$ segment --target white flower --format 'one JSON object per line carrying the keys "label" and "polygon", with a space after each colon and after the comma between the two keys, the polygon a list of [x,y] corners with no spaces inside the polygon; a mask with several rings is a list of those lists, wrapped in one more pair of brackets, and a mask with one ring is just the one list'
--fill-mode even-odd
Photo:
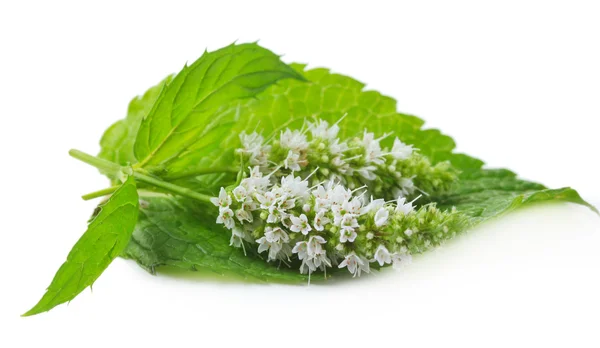
{"label": "white flower", "polygon": [[408,229],[404,231],[405,235],[409,237],[414,233],[411,229]]}
{"label": "white flower", "polygon": [[251,179],[255,179],[262,178],[263,176],[259,166],[255,166],[253,167],[249,167],[249,171],[250,177]]}
{"label": "white flower", "polygon": [[394,194],[399,197],[402,196],[410,195],[410,194],[414,193],[415,189],[414,183],[412,179],[413,178],[400,178],[398,182],[399,187],[394,190]]}
{"label": "white flower", "polygon": [[300,171],[301,169],[299,162],[299,154],[291,150],[289,150],[288,154],[285,160],[284,161],[284,165],[285,169],[289,169],[292,171]]}
{"label": "white flower", "polygon": [[239,135],[242,147],[239,151],[248,155],[249,157],[249,163],[253,165],[259,165],[263,166],[267,163],[268,157],[271,147],[262,145],[264,138],[260,135],[255,132],[248,134],[244,132]]}
{"label": "white flower", "polygon": [[363,257],[359,257],[353,252],[349,253],[344,259],[337,267],[340,268],[347,267],[350,273],[352,273],[354,277],[360,276],[361,272],[369,273],[370,271],[368,260]]}
{"label": "white flower", "polygon": [[280,214],[278,210],[274,209],[270,209],[269,212],[267,219],[267,223],[276,223],[280,222],[280,218],[283,218]]}
{"label": "white flower", "polygon": [[258,206],[256,202],[255,202],[251,199],[247,199],[246,201],[242,203],[242,209],[243,209],[250,212],[256,210]]}
{"label": "white flower", "polygon": [[359,216],[362,212],[362,206],[363,202],[361,198],[355,196],[352,200],[344,202],[342,205],[343,209],[344,210],[351,214]]}
{"label": "white flower", "polygon": [[270,191],[263,194],[264,195],[258,194],[256,194],[256,198],[260,204],[261,209],[269,209],[273,206],[274,206],[277,200],[275,194]]}
{"label": "white flower", "polygon": [[408,159],[412,154],[413,150],[413,146],[412,145],[408,145],[404,143],[397,138],[394,141],[393,148],[392,146],[391,154],[395,159],[402,160]]}
{"label": "white flower", "polygon": [[318,268],[322,266],[326,266],[331,267],[331,263],[329,259],[326,255],[325,251],[323,251],[323,253],[315,255],[311,260],[315,267]]}
{"label": "white flower", "polygon": [[308,258],[308,243],[305,241],[300,241],[302,242],[297,242],[292,250],[292,253],[297,253],[298,255],[298,259],[300,260],[304,260]]}
{"label": "white flower", "polygon": [[379,143],[379,139],[375,139],[373,133],[368,133],[365,129],[362,142],[365,149],[366,150],[365,159],[368,163],[382,164],[385,162],[381,159],[382,151]]}
{"label": "white flower", "polygon": [[301,131],[297,130],[292,131],[289,129],[284,130],[286,131],[281,132],[280,139],[280,145],[281,147],[293,150],[295,152],[299,152],[303,151],[307,149],[309,144],[308,143],[305,135]]}
{"label": "white flower", "polygon": [[371,199],[370,203],[361,209],[361,214],[364,214],[370,212],[374,212],[380,209],[385,204],[385,200],[383,199],[375,199],[374,201],[372,196]]}
{"label": "white flower", "polygon": [[356,170],[357,173],[361,175],[364,179],[371,181],[376,179],[377,177],[374,172],[377,168],[373,166],[366,166]]}
{"label": "white flower", "polygon": [[375,224],[378,228],[386,224],[388,220],[389,216],[389,212],[385,207],[381,207],[377,212],[374,217]]}
{"label": "white flower", "polygon": [[338,184],[336,184],[328,190],[329,199],[331,204],[334,205],[341,205],[346,201],[347,201],[352,197],[352,193],[351,190],[347,189],[343,186]]}
{"label": "white flower", "polygon": [[268,187],[270,183],[269,180],[269,176],[265,176],[260,172],[260,168],[257,166],[253,166],[255,167],[250,168],[250,177],[242,180],[242,186],[246,187],[247,191],[251,192],[252,190],[263,191]]}
{"label": "white flower", "polygon": [[307,255],[310,257],[314,257],[314,256],[323,254],[325,252],[321,245],[326,243],[326,241],[323,237],[319,236],[311,236],[307,244]]}
{"label": "white flower", "polygon": [[319,185],[316,189],[312,191],[312,194],[315,198],[315,210],[326,209],[330,208],[329,190],[327,190],[321,185]]}
{"label": "white flower", "polygon": [[286,195],[283,195],[278,201],[277,205],[277,209],[281,214],[285,214],[286,210],[289,210],[295,207],[295,200],[291,198]]}
{"label": "white flower", "polygon": [[278,242],[272,242],[267,240],[266,236],[264,236],[259,239],[255,241],[259,243],[258,252],[261,253],[268,250],[268,261],[276,260],[278,254],[282,247],[282,244]]}
{"label": "white flower", "polygon": [[210,201],[216,206],[222,208],[228,207],[232,202],[232,200],[223,187],[220,190],[219,196],[218,198],[214,197],[210,198]]}
{"label": "white flower", "polygon": [[395,211],[399,213],[402,213],[406,215],[414,211],[414,206],[413,208],[412,202],[406,202],[406,198],[404,197],[399,197],[397,201],[397,205]]}
{"label": "white flower", "polygon": [[312,259],[305,259],[301,264],[300,269],[300,273],[304,274],[307,270],[304,268],[306,267],[308,268],[308,272],[309,274],[315,271],[317,268],[314,263]]}
{"label": "white flower", "polygon": [[342,228],[340,231],[340,243],[344,243],[348,241],[352,242],[356,239],[357,235],[357,234],[353,228]]}
{"label": "white flower", "polygon": [[[336,167],[339,172],[343,174],[347,173],[349,170],[349,164],[339,156],[333,158],[330,162],[332,166]],[[346,145],[343,150],[344,152],[347,148],[347,145]]]}
{"label": "white flower", "polygon": [[241,186],[237,186],[232,192],[237,202],[244,202],[246,199],[248,195],[247,191],[244,187],[240,185]]}
{"label": "white flower", "polygon": [[243,222],[244,220],[249,222],[253,222],[253,215],[248,211],[243,209],[243,207],[237,210],[236,211],[236,216],[240,222]]}
{"label": "white flower", "polygon": [[307,270],[309,273],[314,272],[317,268],[326,266],[331,267],[331,263],[326,254],[326,252],[321,245],[326,243],[325,239],[319,236],[313,236],[307,241],[297,242],[292,251],[292,253],[298,253],[298,259],[303,261],[300,267],[300,272],[304,274]]}
{"label": "white flower", "polygon": [[306,180],[302,180],[299,176],[295,176],[292,174],[281,178],[281,191],[294,197],[305,198],[308,194],[308,183]]}
{"label": "white flower", "polygon": [[323,231],[324,230],[324,226],[330,222],[331,220],[327,217],[325,215],[327,211],[323,209],[319,210],[315,216],[313,225],[314,225],[315,230],[319,231]]}
{"label": "white flower", "polygon": [[307,235],[312,229],[305,214],[302,214],[298,217],[291,215],[290,218],[292,224],[289,228],[294,232],[300,232],[304,235]]}
{"label": "white flower", "polygon": [[404,266],[410,265],[412,262],[412,257],[410,254],[406,253],[395,253],[391,255],[391,257],[393,264],[393,268],[396,269],[402,268]]}
{"label": "white flower", "polygon": [[289,236],[281,228],[277,227],[274,228],[270,226],[265,227],[265,232],[264,236],[256,240],[257,243],[259,243],[258,252],[261,253],[268,250],[269,252],[268,257],[268,261],[275,260],[281,255],[289,257],[290,252],[289,247],[286,243],[289,242]]}
{"label": "white flower", "polygon": [[235,226],[232,230],[232,235],[230,240],[230,244],[231,246],[240,247],[242,243],[242,241],[245,237],[243,229],[241,227]]}
{"label": "white flower", "polygon": [[375,252],[374,258],[375,259],[370,262],[377,261],[381,267],[385,264],[388,264],[392,262],[392,259],[390,254],[387,248],[383,245],[379,245],[376,251]]}
{"label": "white flower", "polygon": [[262,136],[255,132],[248,134],[242,132],[239,136],[242,146],[242,151],[250,154],[257,155],[261,147],[264,140]]}
{"label": "white flower", "polygon": [[218,217],[217,218],[216,223],[220,224],[224,224],[225,228],[231,229],[235,226],[235,222],[233,218],[234,213],[233,212],[230,208],[226,207],[224,208],[220,208],[220,212]]}
{"label": "white flower", "polygon": [[271,228],[273,227],[267,226],[265,229],[265,237],[267,241],[272,242],[282,242],[286,243],[289,242],[289,237],[285,231],[279,227]]}
{"label": "white flower", "polygon": [[343,215],[338,224],[341,228],[352,229],[359,227],[357,220],[354,214],[348,214],[350,213]]}
{"label": "white flower", "polygon": [[308,127],[313,137],[322,139],[332,141],[336,140],[338,133],[340,129],[337,123],[330,127],[329,126],[328,121],[320,120],[315,123],[308,122]]}

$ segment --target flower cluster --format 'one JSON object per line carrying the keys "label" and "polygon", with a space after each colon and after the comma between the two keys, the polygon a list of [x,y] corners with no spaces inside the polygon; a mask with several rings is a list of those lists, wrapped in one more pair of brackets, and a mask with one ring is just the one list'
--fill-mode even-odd
{"label": "flower cluster", "polygon": [[281,131],[278,137],[266,143],[263,137],[255,132],[250,134],[242,133],[240,137],[242,146],[238,152],[243,155],[244,163],[259,167],[262,172],[267,173],[275,171],[275,176],[281,177],[293,173],[298,176],[305,177],[317,170],[311,178],[312,185],[329,180],[338,182],[351,189],[366,186],[368,194],[390,200],[400,197],[413,197],[419,194],[443,191],[456,180],[456,173],[446,161],[433,165],[411,145],[407,145],[398,138],[394,139],[391,148],[383,147],[381,143],[387,136],[377,137],[372,133],[365,130],[362,136],[343,140],[339,137],[340,127],[336,124],[330,125],[326,120],[315,120],[315,122],[307,122],[301,130],[286,129]]}
{"label": "flower cluster", "polygon": [[292,173],[281,177],[274,172],[264,175],[259,165],[249,169],[249,174],[234,187],[221,188],[219,195],[210,201],[220,209],[217,221],[232,232],[231,245],[244,248],[244,243],[257,246],[258,253],[266,253],[267,261],[277,261],[291,266],[296,263],[302,273],[310,274],[318,270],[324,271],[328,268],[345,268],[355,276],[370,272],[371,268],[391,264],[398,266],[411,262],[411,254],[421,252],[449,238],[462,227],[465,220],[456,211],[444,212],[431,205],[426,205],[417,209],[403,196],[392,202],[386,202],[382,199],[367,198],[367,187],[360,187],[352,190],[332,179],[309,187],[310,175],[303,178]]}

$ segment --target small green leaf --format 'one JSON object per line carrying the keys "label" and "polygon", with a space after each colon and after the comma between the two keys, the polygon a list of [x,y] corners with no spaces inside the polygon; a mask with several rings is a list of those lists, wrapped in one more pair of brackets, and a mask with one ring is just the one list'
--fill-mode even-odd
{"label": "small green leaf", "polygon": [[296,269],[290,270],[283,264],[280,270],[276,265],[268,263],[257,255],[253,247],[248,244],[246,250],[250,255],[246,256],[242,249],[234,248],[229,245],[230,233],[214,222],[213,207],[205,207],[189,200],[164,195],[155,195],[141,198],[139,221],[135,228],[130,242],[122,256],[133,259],[141,266],[153,273],[156,267],[163,265],[167,265],[190,270],[207,269],[220,274],[228,274],[233,273],[245,278],[264,280],[291,282],[296,281],[304,281],[306,277],[298,273]]}
{"label": "small green leaf", "polygon": [[87,287],[92,285],[113,260],[123,251],[130,239],[138,217],[138,196],[135,181],[130,176],[125,183],[117,190],[105,204],[100,206],[100,210],[96,217],[90,222],[87,230],[72,248],[65,263],[60,267],[46,292],[39,302],[22,316],[35,315],[49,310],[58,305],[71,300]]}
{"label": "small green leaf", "polygon": [[[302,79],[302,75],[282,62],[277,55],[255,44],[231,45],[213,52],[207,52],[189,67],[185,66],[162,90],[150,113],[143,119],[137,135],[134,147],[135,155],[139,162],[139,166],[160,166],[184,153],[186,149],[197,141],[209,137],[212,131],[224,128],[226,122],[221,115],[214,112],[217,108],[234,100],[252,97],[278,81],[287,78]],[[218,136],[211,139],[218,140]]]}

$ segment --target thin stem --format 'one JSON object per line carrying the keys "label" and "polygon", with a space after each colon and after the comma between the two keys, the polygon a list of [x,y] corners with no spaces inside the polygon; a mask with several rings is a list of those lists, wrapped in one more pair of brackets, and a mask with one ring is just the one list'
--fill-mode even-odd
{"label": "thin stem", "polygon": [[83,195],[82,198],[84,200],[90,200],[96,198],[105,196],[113,193],[121,186],[119,185],[115,185],[117,186],[113,186],[100,190],[90,193]]}
{"label": "thin stem", "polygon": [[194,191],[190,189],[176,185],[153,177],[148,175],[143,174],[134,170],[133,175],[136,180],[164,189],[170,192],[178,194],[182,196],[198,200],[204,202],[210,203],[211,196],[202,194]]}
{"label": "thin stem", "polygon": [[172,175],[168,175],[164,178],[167,180],[174,180],[186,178],[199,176],[203,175],[219,173],[238,173],[239,169],[228,167],[215,167],[213,168],[205,168],[194,170],[189,172],[185,172]]}
{"label": "thin stem", "polygon": [[96,157],[75,149],[71,149],[69,152],[69,155],[77,159],[93,166],[99,169],[106,171],[106,172],[114,175],[118,173],[123,168],[119,165],[110,161]]}

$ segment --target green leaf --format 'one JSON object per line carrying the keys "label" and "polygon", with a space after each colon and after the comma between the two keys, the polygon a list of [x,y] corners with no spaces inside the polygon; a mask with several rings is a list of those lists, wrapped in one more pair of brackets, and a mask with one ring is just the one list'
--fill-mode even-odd
{"label": "green leaf", "polygon": [[[297,281],[304,281],[306,278],[295,270],[289,270],[283,264],[281,269],[274,265],[263,260],[256,254],[246,256],[242,249],[234,248],[229,245],[230,233],[214,223],[213,207],[205,207],[185,199],[162,195],[142,197],[140,208],[140,216],[130,242],[122,256],[133,259],[141,266],[153,273],[158,266],[167,265],[190,270],[209,269],[219,274],[229,274],[233,273],[242,277],[257,280],[265,280],[290,282]],[[254,253],[253,248],[247,247],[248,253]]]}
{"label": "green leaf", "polygon": [[72,248],[65,263],[60,267],[43,297],[35,306],[22,316],[28,316],[38,314],[49,310],[58,305],[71,300],[87,287],[92,285],[113,260],[123,251],[130,239],[138,217],[138,196],[134,179],[130,177],[111,197],[106,203],[100,206],[100,210],[96,217],[90,222],[87,230]]}
{"label": "green leaf", "polygon": [[136,136],[142,119],[147,116],[162,90],[165,84],[171,81],[172,76],[169,76],[155,86],[151,87],[141,96],[135,97],[129,104],[126,118],[116,122],[107,129],[103,135],[100,141],[101,150],[98,156],[99,157],[121,165],[126,165],[135,164],[137,161],[135,157],[133,148]]}
{"label": "green leaf", "polygon": [[200,140],[210,138],[211,142],[218,141],[220,137],[211,135],[212,131],[227,129],[226,125],[227,121],[219,114],[215,114],[215,109],[234,100],[252,97],[278,81],[287,78],[302,79],[302,75],[283,63],[278,56],[254,43],[249,44],[231,45],[213,52],[207,52],[189,67],[185,66],[163,89],[148,115],[143,119],[135,140],[134,151],[140,166],[148,167],[165,165],[169,160],[175,159],[184,153],[189,146]]}

